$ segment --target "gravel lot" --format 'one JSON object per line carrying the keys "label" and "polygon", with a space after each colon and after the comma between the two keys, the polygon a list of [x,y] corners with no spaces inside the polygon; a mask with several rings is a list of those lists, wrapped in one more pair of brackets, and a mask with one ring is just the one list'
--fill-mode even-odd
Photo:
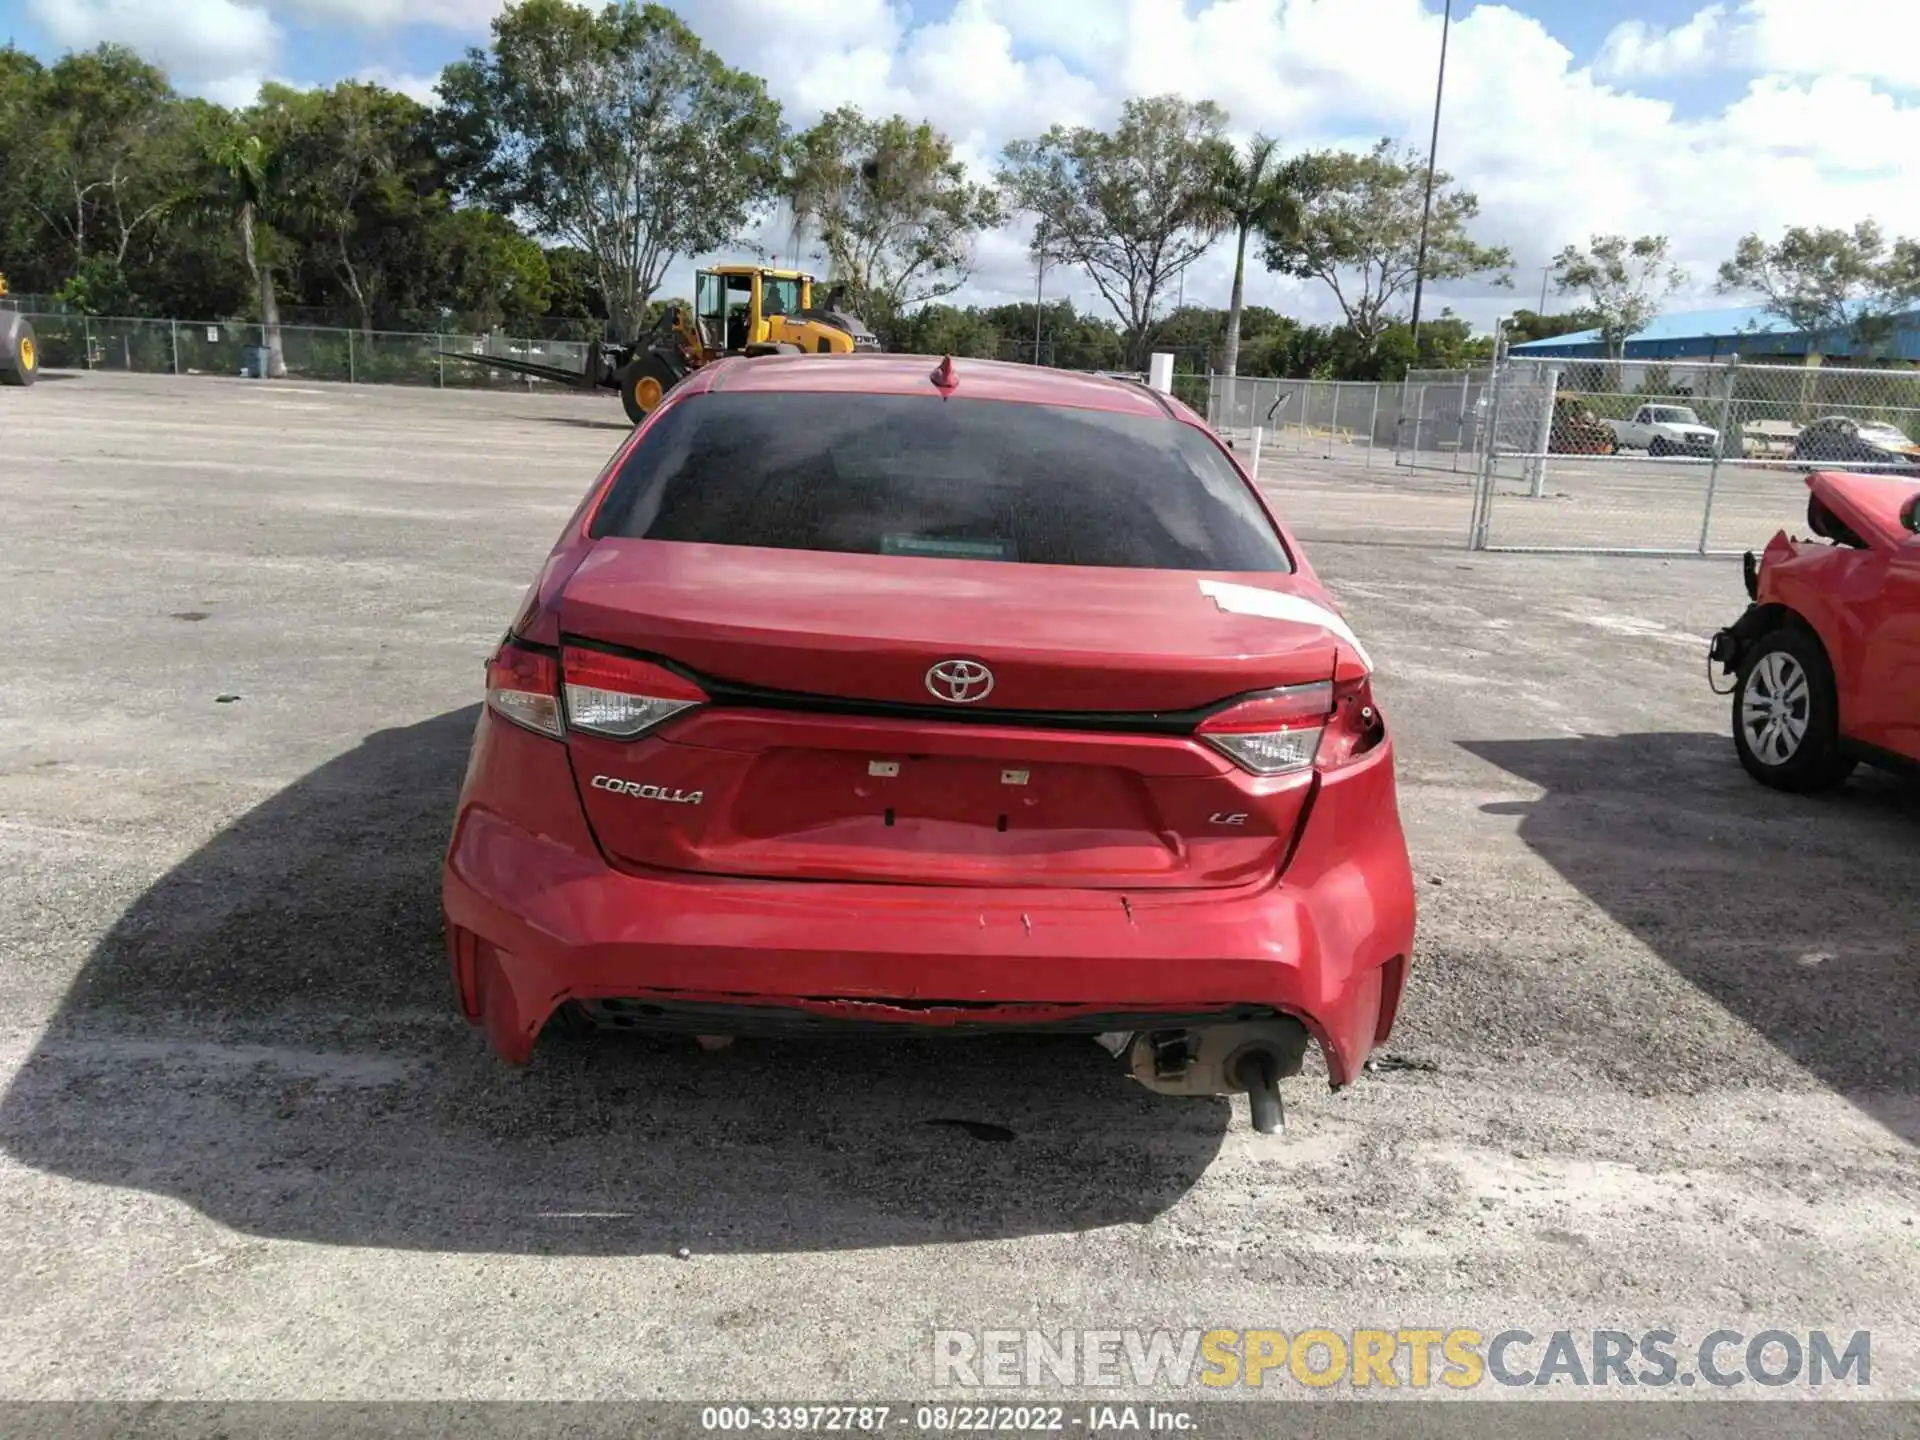
{"label": "gravel lot", "polygon": [[[612,399],[56,375],[31,392],[0,392],[0,567],[14,652],[0,710],[0,1398],[782,1398],[926,1395],[933,1328],[1433,1326],[1873,1331],[1872,1396],[1920,1397],[1920,792],[1875,774],[1813,801],[1766,793],[1740,772],[1702,669],[1706,637],[1742,603],[1737,562],[1466,554],[1458,486],[1289,460],[1264,470],[1379,662],[1423,907],[1417,961],[1389,1069],[1336,1097],[1309,1076],[1289,1083],[1290,1132],[1256,1137],[1241,1106],[1147,1096],[1083,1040],[863,1045],[548,1044],[524,1074],[500,1068],[451,1009],[437,922],[437,871],[488,651],[560,525],[623,431]],[[1913,1411],[1882,1409],[1847,1433],[1908,1433]],[[1011,1129],[1011,1144],[976,1141],[954,1118]]]}

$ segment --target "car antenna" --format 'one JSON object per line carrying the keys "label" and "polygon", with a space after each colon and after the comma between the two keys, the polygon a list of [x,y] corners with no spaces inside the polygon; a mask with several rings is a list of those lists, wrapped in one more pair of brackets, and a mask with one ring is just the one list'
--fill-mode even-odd
{"label": "car antenna", "polygon": [[945,397],[957,388],[958,380],[955,372],[953,356],[948,353],[930,376],[931,382]]}

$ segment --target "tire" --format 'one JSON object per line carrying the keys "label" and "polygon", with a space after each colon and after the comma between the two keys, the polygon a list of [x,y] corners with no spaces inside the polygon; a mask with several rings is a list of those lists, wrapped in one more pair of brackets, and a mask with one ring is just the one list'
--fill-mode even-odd
{"label": "tire", "polygon": [[1652,458],[1664,458],[1670,453],[1671,448],[1665,437],[1657,436],[1650,441],[1648,452]]}
{"label": "tire", "polygon": [[18,387],[31,386],[37,378],[39,369],[39,354],[33,327],[23,316],[7,315],[0,318],[0,384]]}
{"label": "tire", "polygon": [[649,351],[635,357],[620,371],[619,384],[622,403],[629,420],[636,425],[640,424],[657,406],[681,376],[657,351]]}
{"label": "tire", "polygon": [[1830,788],[1844,782],[1856,765],[1841,753],[1836,688],[1829,661],[1818,639],[1800,628],[1782,628],[1760,637],[1742,658],[1732,699],[1734,744],[1742,766],[1758,782],[1786,792],[1807,793]]}

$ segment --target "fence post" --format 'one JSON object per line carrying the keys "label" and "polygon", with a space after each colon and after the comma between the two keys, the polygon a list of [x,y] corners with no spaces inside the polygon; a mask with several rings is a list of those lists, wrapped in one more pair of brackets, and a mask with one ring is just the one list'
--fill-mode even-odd
{"label": "fence post", "polygon": [[[1411,464],[1412,468],[1422,468],[1420,464],[1421,430],[1424,420],[1424,402],[1427,386],[1422,382],[1417,392],[1414,422],[1412,429]],[[1457,471],[1457,446],[1455,465]]]}
{"label": "fence post", "polygon": [[1487,403],[1488,415],[1481,445],[1481,453],[1475,487],[1475,502],[1472,508],[1468,549],[1485,550],[1490,521],[1490,512],[1497,471],[1497,442],[1500,413],[1502,368],[1496,363],[1491,373]]}
{"label": "fence post", "polygon": [[[1729,426],[1740,358],[1736,352],[1729,356],[1726,371],[1725,389],[1720,410],[1718,432],[1709,473],[1697,553],[1704,555],[1708,553],[1710,529],[1718,476],[1729,434]],[[1741,458],[1745,458],[1743,443]]]}
{"label": "fence post", "polygon": [[444,389],[444,337],[436,334],[435,339],[436,369],[436,388]]}
{"label": "fence post", "polygon": [[172,361],[172,373],[177,377],[181,374],[180,365],[178,335],[178,324],[177,320],[170,321]]}
{"label": "fence post", "polygon": [[1531,473],[1530,498],[1543,498],[1548,455],[1551,447],[1554,404],[1560,372],[1558,367],[1549,364],[1534,373],[1544,375],[1544,401],[1535,433],[1534,454],[1528,462]]}
{"label": "fence post", "polygon": [[1467,425],[1469,388],[1471,376],[1471,369],[1463,369],[1461,376],[1461,392],[1459,406],[1459,422],[1456,428],[1456,439],[1452,464],[1453,471],[1457,473],[1460,454]]}
{"label": "fence post", "polygon": [[1252,432],[1252,447],[1250,471],[1257,484],[1259,477],[1259,467],[1263,436],[1263,427],[1255,425]]}
{"label": "fence post", "polygon": [[85,368],[89,370],[93,369],[93,360],[91,348],[90,318],[83,312],[83,355]]}
{"label": "fence post", "polygon": [[1377,425],[1381,382],[1376,381],[1373,385],[1368,432],[1365,468],[1371,469],[1372,458],[1377,439]]}

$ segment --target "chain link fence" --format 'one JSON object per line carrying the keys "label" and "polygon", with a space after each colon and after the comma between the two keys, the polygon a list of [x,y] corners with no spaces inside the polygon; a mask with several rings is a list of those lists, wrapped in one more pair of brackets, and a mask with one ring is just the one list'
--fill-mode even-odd
{"label": "chain link fence", "polygon": [[1806,520],[1806,473],[1820,467],[1920,476],[1920,369],[1748,364],[1735,358],[1709,362],[1510,359],[1500,366],[1458,371],[1413,371],[1399,384],[1214,377],[1204,410],[1213,426],[1258,467],[1263,482],[1345,488],[1348,538],[1361,538],[1370,515],[1387,535],[1416,496],[1429,526],[1444,512],[1471,549],[1700,555],[1738,553]]}
{"label": "chain link fence", "polygon": [[[471,388],[532,389],[550,382],[453,359],[442,353],[503,356],[584,371],[588,347],[585,342],[487,334],[370,332],[356,329],[281,325],[279,333],[287,377],[313,380]],[[197,322],[106,317],[29,311],[44,367],[185,375],[256,375],[262,372],[267,335],[263,326],[242,322]]]}
{"label": "chain link fence", "polygon": [[1742,364],[1737,358],[1719,362],[1512,361],[1490,382],[1469,542],[1475,549],[1721,555],[1756,546],[1779,529],[1803,526],[1808,502],[1804,475],[1817,467],[1920,476],[1920,372],[1836,366]]}
{"label": "chain link fence", "polygon": [[1397,390],[1376,383],[1214,376],[1202,407],[1211,426],[1241,450],[1258,450],[1269,458],[1291,454],[1327,460],[1348,460],[1370,468],[1375,462],[1375,451],[1391,452],[1399,415]]}

